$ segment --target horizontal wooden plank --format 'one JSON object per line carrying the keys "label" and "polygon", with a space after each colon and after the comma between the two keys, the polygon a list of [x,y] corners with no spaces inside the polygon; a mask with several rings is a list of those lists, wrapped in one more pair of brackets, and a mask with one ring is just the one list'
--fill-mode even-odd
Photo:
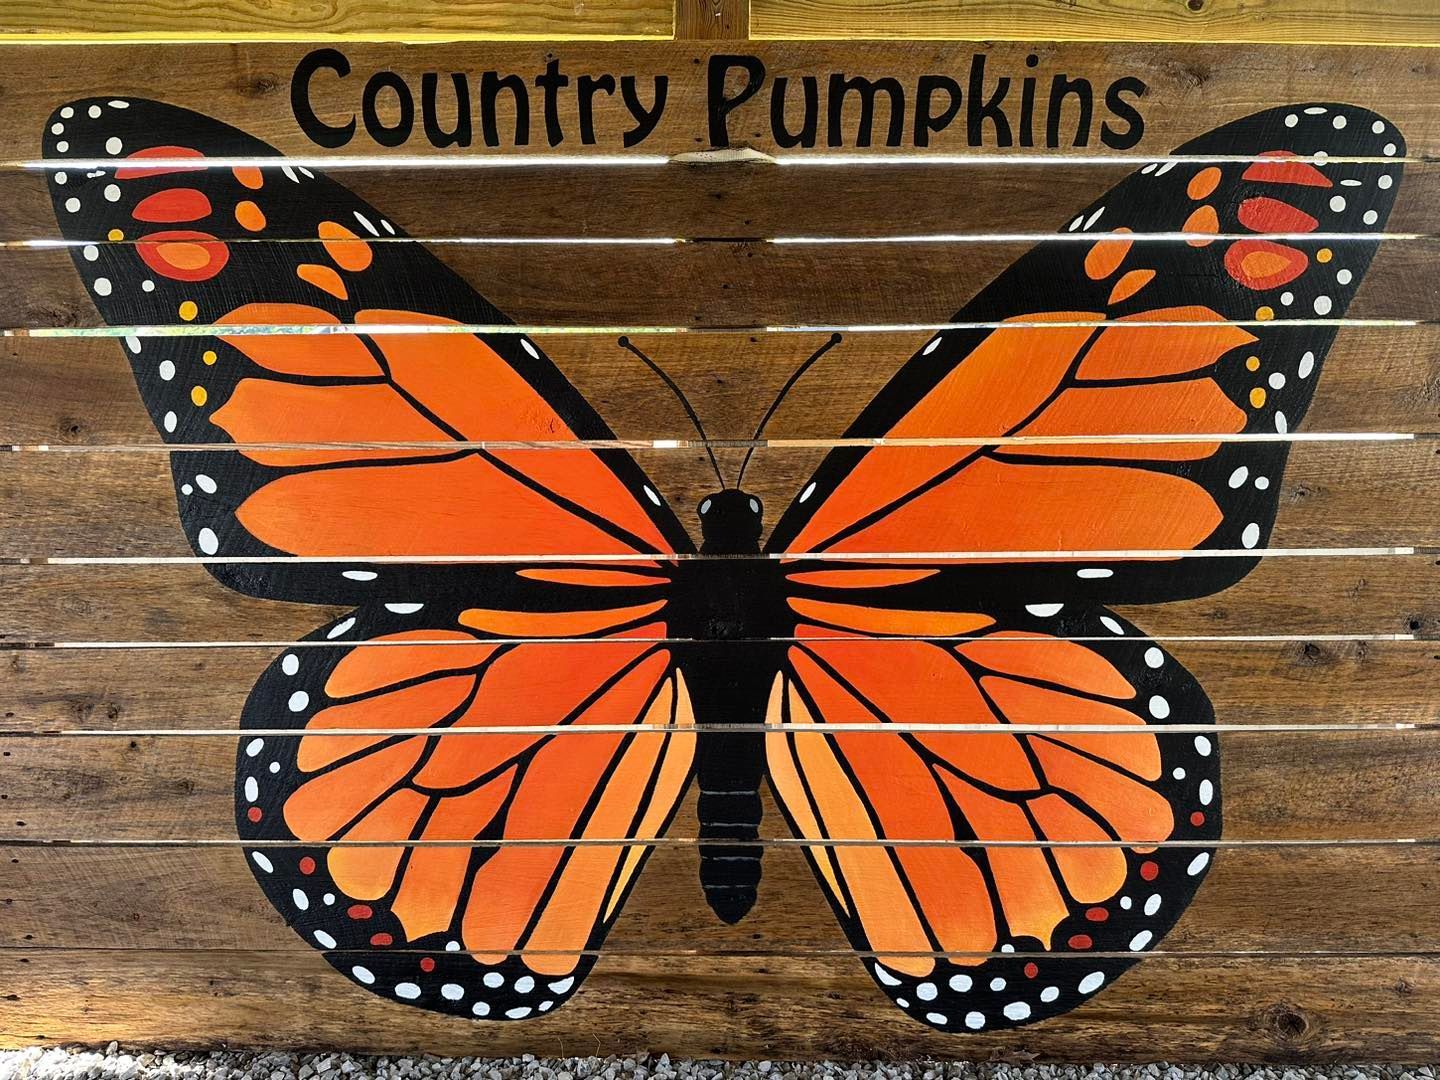
{"label": "horizontal wooden plank", "polygon": [[1259,12],[1241,0],[1226,0],[1140,7],[1118,0],[1084,0],[1059,6],[1039,0],[972,0],[962,6],[946,0],[923,0],[901,4],[877,0],[752,0],[751,31],[755,38],[799,39],[812,38],[923,38],[977,40],[1103,40],[1303,43],[1320,42],[1417,44],[1440,43],[1440,26],[1426,0],[1381,0],[1361,10],[1325,0],[1275,0]]}
{"label": "horizontal wooden plank", "polygon": [[954,1057],[1077,1060],[1151,1058],[1172,1061],[1422,1061],[1440,1052],[1431,1021],[1432,997],[1440,991],[1440,962],[1430,957],[1148,959],[1083,1007],[1043,1025],[961,1039],[905,1022],[851,958],[782,959],[615,957],[604,959],[575,1001],[546,1017],[519,1024],[471,1024],[389,1004],[344,983],[317,954],[298,946],[276,953],[0,950],[0,979],[6,987],[1,1045],[103,1043],[113,1038],[180,1049],[225,1043],[284,1048],[344,1047],[351,1052],[478,1054],[560,1053],[597,1045],[615,1053],[669,1053],[703,1057],[864,1058]]}
{"label": "horizontal wooden plank", "polygon": [[[0,653],[0,732],[112,731],[117,733],[235,727],[254,681],[275,655],[274,648],[250,647],[110,650],[19,650]],[[1167,643],[1168,651],[1200,679],[1220,723],[1266,725],[1420,724],[1440,721],[1440,661],[1433,641],[1296,640],[1292,641],[1183,641]]]}
{"label": "horizontal wooden plank", "polygon": [[[5,798],[0,839],[103,841],[129,840],[230,841],[235,837],[235,739],[174,734],[166,737],[97,736],[82,739],[0,736]],[[1221,740],[1226,840],[1337,840],[1414,838],[1440,841],[1440,793],[1431,781],[1440,735],[1432,732],[1230,732]],[[761,835],[771,838],[791,835],[769,797]],[[673,837],[695,837],[697,827],[688,807],[668,832]],[[441,738],[487,740],[487,735],[457,734]],[[1193,741],[1194,734],[1172,734],[1161,738]],[[376,841],[402,838],[376,835]],[[989,736],[951,736],[983,740]]]}
{"label": "horizontal wooden plank", "polygon": [[[932,235],[1047,234],[1064,227],[1073,215],[1137,169],[1133,164],[1087,164],[1034,162],[938,165],[861,163],[820,168],[782,168],[768,162],[721,160],[705,163],[672,163],[650,167],[600,166],[584,167],[522,166],[484,171],[484,198],[475,199],[476,173],[464,168],[428,170],[419,185],[412,168],[379,166],[339,169],[330,176],[378,209],[410,237],[429,239],[738,239],[869,237],[910,237]],[[0,242],[61,239],[43,172],[0,168]],[[1440,164],[1409,164],[1385,229],[1390,235],[1440,231]],[[1395,168],[1377,163],[1345,166],[1366,189]],[[82,199],[89,187],[97,198],[107,179],[69,172],[66,187]],[[251,237],[241,225],[218,214],[205,223],[218,237]],[[72,226],[71,239],[106,242],[106,231],[78,235]],[[270,232],[271,239],[312,239]]]}
{"label": "horizontal wooden plank", "polygon": [[[0,518],[0,557],[194,557],[178,524],[176,482],[164,454],[117,451],[103,454],[0,453],[0,503],[25,507],[25,513]],[[1292,446],[1280,490],[1280,514],[1268,545],[1270,549],[1433,545],[1440,541],[1432,500],[1440,477],[1440,445],[1431,440],[1362,443],[1305,442]],[[716,477],[701,449],[635,450],[633,457],[700,540],[698,515],[689,510],[716,489]],[[795,499],[808,480],[823,451],[765,447],[757,450],[746,474],[746,489],[771,509],[767,524]],[[899,468],[932,450],[922,447],[897,447],[874,451]],[[220,490],[234,488],[225,466],[243,467],[239,456],[231,455],[207,466]],[[744,451],[725,451],[721,471],[734,477]],[[551,449],[512,450],[512,460],[558,452]],[[350,547],[312,551],[315,556],[357,555]],[[902,553],[935,549],[923,539],[896,550]],[[463,550],[426,550],[412,555],[464,555]],[[591,556],[597,548],[556,553]],[[1049,550],[1022,542],[1017,549]],[[379,549],[359,554],[384,555]]]}
{"label": "horizontal wooden plank", "polygon": [[[54,848],[1,845],[0,950],[46,948],[140,950],[274,950],[293,942],[255,883],[242,851],[222,848]],[[1258,846],[1220,850],[1194,903],[1156,948],[1168,953],[1260,953],[1292,955],[1317,952],[1434,951],[1440,944],[1440,910],[1429,902],[1400,902],[1400,897],[1426,898],[1440,887],[1440,854],[1430,848],[1364,847],[1281,848]],[[800,849],[774,848],[765,851],[758,905],[741,923],[728,925],[690,908],[699,902],[698,859],[693,849],[659,848],[650,856],[638,886],[604,946],[605,955],[780,955],[840,953],[847,948]],[[1284,895],[1288,902],[1278,911],[1273,898]]]}
{"label": "horizontal wooden plank", "polygon": [[279,8],[259,0],[227,0],[197,9],[177,0],[148,0],[126,5],[122,13],[102,0],[75,0],[60,6],[23,0],[7,5],[0,20],[0,38],[30,43],[61,41],[224,41],[400,39],[412,41],[534,37],[544,39],[670,37],[673,6],[671,0],[591,0],[577,6],[565,0],[471,0],[406,8],[404,12],[360,0],[291,4]]}
{"label": "horizontal wooden plank", "polygon": [[[588,246],[535,250],[522,246],[444,246],[436,249],[442,259],[521,326],[723,329],[767,327],[944,324],[963,304],[1034,245],[1021,242],[794,245],[726,241],[662,246]],[[0,279],[13,283],[0,297],[0,328],[102,327],[86,289],[102,277],[115,292],[138,288],[134,254],[117,246],[102,253],[95,272],[82,278],[66,249],[0,249]],[[1354,320],[1428,320],[1440,317],[1440,239],[1385,243],[1345,315]],[[1233,318],[1254,319],[1259,309],[1255,295],[1228,278],[1207,289],[1206,303]],[[257,241],[251,245],[257,277],[293,275],[295,259],[284,244]],[[1373,245],[1360,240],[1315,241],[1293,241],[1313,256],[1328,247],[1337,268]],[[197,292],[198,325],[226,315],[239,301],[236,297]],[[1183,240],[1150,242],[1148,259],[1161,268],[1191,252]],[[428,311],[424,280],[416,280],[410,305]],[[1316,318],[1298,307],[1274,312],[1277,320]],[[1036,297],[1037,310],[1052,310],[1058,299]],[[1186,266],[1175,265],[1172,272],[1188,277]]]}
{"label": "horizontal wooden plank", "polygon": [[[828,75],[897,78],[906,97],[899,148],[914,150],[914,99],[921,74],[947,74],[967,93],[972,71],[978,76],[982,100],[994,96],[1012,145],[997,147],[999,126],[976,105],[973,125],[961,109],[919,149],[922,154],[970,152],[972,148],[999,153],[1162,154],[1211,128],[1266,106],[1343,97],[1385,115],[1405,134],[1413,156],[1432,155],[1440,141],[1436,67],[1426,49],[1207,45],[991,43],[985,46],[915,42],[755,43],[744,46],[764,67],[764,84],[728,114],[728,142],[770,152],[782,150],[771,124],[771,98],[780,78],[787,78],[791,127],[798,126],[803,76],[822,82],[816,153],[826,149],[831,114],[839,125],[839,149],[853,149],[859,139],[857,106],[841,111],[828,95]],[[349,76],[324,68],[300,90],[321,122],[340,127],[359,114],[366,81],[379,70],[395,73],[418,105],[423,72],[464,74],[467,97],[477,97],[484,71],[515,74],[530,87],[528,134],[521,152],[552,155],[636,153],[662,156],[705,149],[713,144],[709,122],[710,47],[696,42],[578,43],[557,48],[544,42],[345,45]],[[297,125],[286,89],[311,44],[269,43],[230,45],[115,45],[93,48],[7,46],[0,58],[0,93],[8,103],[0,159],[33,160],[52,109],[89,93],[107,98],[123,86],[129,96],[181,103],[250,132],[288,154],[441,155],[514,153],[509,94],[503,95],[495,147],[481,146],[478,116],[473,146],[433,149],[417,114],[409,139],[387,147],[368,136],[364,127],[343,146],[327,149],[314,144]],[[653,108],[657,75],[668,77],[666,103],[650,134],[626,149],[623,134],[643,130],[621,94],[600,94],[593,107],[593,143],[582,143],[576,109],[579,73],[633,77],[637,112]],[[1096,112],[1082,142],[1075,99],[1057,102],[1056,139],[1048,138],[1049,101],[1055,76],[1089,79]],[[1146,87],[1137,107],[1144,125],[1138,146],[1124,121],[1103,109],[1113,82],[1138,78]],[[559,141],[548,145],[540,89],[531,85],[552,57],[571,82],[558,94]],[[1038,80],[1033,146],[1020,145],[1021,82]],[[733,102],[745,81],[722,61],[724,102]],[[1122,152],[1101,143],[1099,126],[1105,118],[1114,122]],[[376,119],[390,127],[398,118],[389,89]]]}
{"label": "horizontal wooden plank", "polygon": [[[251,600],[219,585],[199,566],[0,566],[0,641],[294,641],[342,615],[345,608]],[[1379,558],[1266,559],[1241,583],[1219,594],[1202,599],[1144,607],[1117,608],[1146,633],[1156,635],[1221,635],[1406,634],[1440,637],[1440,572],[1434,555]]]}
{"label": "horizontal wooden plank", "polygon": [[[112,338],[0,338],[0,445],[29,444],[77,446],[159,444],[160,437],[140,401],[122,342]],[[1357,326],[1344,329],[1337,337],[1301,429],[1310,432],[1428,432],[1440,421],[1440,326],[1396,327]],[[829,339],[827,333],[637,335],[633,342],[675,380],[697,411],[712,440],[744,440],[753,437],[765,410],[800,364]],[[787,394],[763,433],[771,439],[832,438],[842,433],[905,360],[919,351],[931,334],[914,332],[847,334]],[[536,340],[621,439],[696,439],[695,430],[678,401],[634,355],[618,346],[615,335],[539,335]],[[1280,328],[1271,333],[1299,337],[1305,330]],[[946,433],[959,437],[976,433],[957,429]],[[152,350],[174,348],[156,340]]]}

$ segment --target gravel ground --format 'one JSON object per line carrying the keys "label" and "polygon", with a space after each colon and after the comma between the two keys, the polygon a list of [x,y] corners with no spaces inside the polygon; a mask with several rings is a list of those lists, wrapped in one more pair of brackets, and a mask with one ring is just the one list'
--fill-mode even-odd
{"label": "gravel ground", "polygon": [[1438,1080],[1432,1066],[1352,1065],[1309,1068],[1279,1066],[1059,1065],[1014,1065],[932,1061],[905,1063],[774,1062],[768,1061],[734,1063],[661,1057],[645,1058],[507,1058],[366,1057],[332,1053],[315,1054],[224,1052],[199,1053],[127,1052],[112,1043],[103,1051],[72,1051],[36,1048],[0,1053],[0,1080],[137,1080],[142,1077],[169,1080],[453,1080],[612,1080],[622,1077],[644,1080],[919,1080],[1367,1080]]}

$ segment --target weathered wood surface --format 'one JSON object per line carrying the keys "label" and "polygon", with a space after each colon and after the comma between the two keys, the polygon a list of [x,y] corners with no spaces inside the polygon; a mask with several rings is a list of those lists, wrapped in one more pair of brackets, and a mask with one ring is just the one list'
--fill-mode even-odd
{"label": "weathered wood surface", "polygon": [[[765,327],[939,324],[948,321],[964,303],[1034,246],[1033,242],[993,241],[957,244],[940,241],[888,244],[784,245],[726,241],[663,246],[581,247],[441,246],[439,256],[516,323],[527,326],[724,329]],[[90,327],[103,325],[67,250],[47,249],[0,249],[0,278],[14,285],[0,296],[0,328]],[[1346,319],[1430,320],[1440,318],[1440,238],[1384,244],[1347,311]],[[1310,241],[1293,242],[1312,256],[1328,247],[1338,268],[1373,246],[1362,240]],[[295,255],[285,245],[258,241],[257,273],[291,273]],[[1252,293],[1232,281],[1219,285],[1216,305],[1247,312],[1259,311]],[[1184,241],[1152,241],[1151,261],[1162,268],[1192,253]],[[232,298],[203,295],[196,326],[225,315],[234,305]],[[1275,318],[1314,318],[1314,312],[1282,311]],[[416,305],[424,305],[424,284],[417,284]],[[1038,311],[1047,309],[1046,298],[1035,298]]]}
{"label": "weathered wood surface", "polygon": [[1378,0],[1360,7],[1321,0],[1274,0],[1259,10],[1241,0],[1191,0],[1185,3],[1152,4],[1127,0],[1084,0],[1058,5],[1039,0],[924,0],[902,3],[891,0],[752,0],[751,25],[755,38],[924,38],[973,40],[1036,39],[1303,43],[1323,42],[1419,44],[1440,41],[1435,12],[1425,0]]}
{"label": "weathered wood surface", "polygon": [[[172,735],[161,737],[100,736],[68,739],[17,736],[0,738],[0,775],[5,796],[0,840],[145,841],[235,841],[235,740],[234,736]],[[1440,780],[1432,764],[1440,736],[1433,732],[1226,732],[1223,759],[1226,840],[1342,840],[1410,838],[1440,842]],[[783,838],[791,834],[773,803],[761,823],[762,838]],[[669,829],[669,837],[696,837],[695,819],[682,817]],[[486,735],[457,734],[440,738],[485,740]],[[1193,740],[1195,735],[1176,733],[1158,738]],[[587,733],[565,733],[561,738],[590,738]],[[374,836],[376,841],[405,839],[400,836]],[[835,839],[857,839],[837,832]]]}
{"label": "weathered wood surface", "polygon": [[549,40],[576,38],[669,37],[672,25],[672,0],[588,0],[580,6],[563,0],[469,0],[404,7],[364,0],[270,3],[259,0],[227,0],[198,9],[182,0],[147,0],[118,7],[103,0],[71,0],[59,5],[20,0],[7,4],[0,22],[0,37],[26,42],[79,40],[114,41],[130,39],[148,41],[307,39],[400,39],[404,40],[531,37]]}
{"label": "weathered wood surface", "polygon": [[[477,171],[466,167],[427,169],[420,179],[413,168],[379,166],[331,171],[331,175],[415,238],[766,239],[781,237],[881,237],[1005,233],[1048,234],[1064,226],[1075,209],[1088,205],[1137,169],[1137,164],[981,161],[942,168],[924,164],[857,164],[807,168],[779,167],[769,162],[705,160],[640,167],[599,165],[570,169],[539,165]],[[0,242],[46,240],[60,237],[48,191],[40,173],[0,167]],[[1440,164],[1420,162],[1408,164],[1385,232],[1433,234],[1440,230]],[[1363,182],[1395,170],[1379,163],[1348,165]],[[277,239],[314,239],[273,234]]]}
{"label": "weathered wood surface", "polygon": [[[0,733],[106,731],[125,734],[147,730],[234,729],[254,680],[275,655],[275,648],[251,646],[178,649],[89,650],[13,650],[0,653]],[[1434,641],[1310,640],[1299,638],[1285,641],[1170,641],[1165,646],[1187,669],[1200,675],[1219,722],[1228,725],[1274,725],[1433,724],[1440,720],[1440,661]],[[1136,613],[1144,623],[1151,613]]]}
{"label": "weathered wood surface", "polygon": [[[6,871],[0,886],[0,952],[47,948],[85,950],[278,950],[292,944],[291,935],[255,888],[245,855],[236,847],[49,847],[0,844],[0,864]],[[1432,903],[1374,905],[1373,893],[1432,899],[1440,889],[1440,852],[1423,846],[1289,847],[1257,845],[1222,849],[1191,912],[1164,940],[1164,953],[1246,953],[1299,955],[1329,952],[1383,953],[1432,952],[1440,932],[1440,907]],[[782,973],[785,955],[843,952],[845,945],[799,848],[766,849],[759,904],[743,924],[727,925],[701,911],[695,850],[661,846],[650,856],[638,887],[605,944],[606,956],[760,955]],[[1287,897],[1283,911],[1274,906],[1277,896]]]}
{"label": "weathered wood surface", "polygon": [[[995,43],[985,47],[987,82],[1002,74],[1050,79],[1055,73],[1091,78],[1099,94],[1115,78],[1134,77],[1146,82],[1144,140],[1127,154],[1161,155],[1223,122],[1284,101],[1334,101],[1337,89],[1390,119],[1405,135],[1411,157],[1423,158],[1440,148],[1439,62],[1428,49],[1258,45],[1052,44]],[[175,102],[218,117],[291,154],[462,156],[468,154],[615,154],[636,122],[618,95],[596,101],[593,145],[580,143],[573,97],[567,96],[562,112],[570,137],[548,146],[533,96],[530,142],[517,148],[508,134],[494,147],[432,149],[418,121],[409,142],[388,148],[360,134],[348,146],[328,151],[311,142],[297,126],[286,91],[296,65],[313,47],[307,44],[268,43],[231,45],[125,45],[0,49],[0,94],[7,103],[7,119],[0,137],[0,162],[37,159],[42,128],[59,103],[88,94],[122,94]],[[357,44],[343,46],[353,74],[315,79],[309,94],[315,113],[329,123],[343,124],[359,110],[365,81],[377,70],[393,71],[418,90],[425,71],[479,73],[490,69],[534,80],[553,53],[566,71],[635,74],[641,104],[653,103],[654,75],[668,75],[667,105],[654,132],[632,149],[633,153],[666,156],[711,148],[707,111],[708,47],[701,43],[471,43],[431,45]],[[771,132],[769,91],[778,77],[790,77],[792,95],[799,95],[797,77],[842,72],[847,76],[894,77],[913,88],[921,73],[945,71],[965,83],[976,47],[919,41],[862,43],[747,43],[744,49],[766,65],[766,89],[729,114],[729,143],[769,153],[781,151]],[[966,123],[951,123],[918,152],[1111,156],[1117,152],[1098,142],[1099,115],[1086,145],[1073,145],[1067,118],[1063,148],[996,147],[991,123],[983,127],[984,150],[970,149]],[[841,118],[842,149],[854,150],[857,109]],[[868,156],[888,152],[876,144],[863,151]],[[1024,60],[1033,53],[1039,59],[1032,70]]]}
{"label": "weathered wood surface", "polygon": [[[0,566],[0,633],[10,642],[101,641],[294,641],[344,613],[343,608],[255,600],[224,589],[198,565],[86,566]],[[1150,635],[1222,635],[1409,634],[1440,637],[1440,572],[1435,555],[1376,557],[1343,556],[1267,559],[1239,584],[1209,598],[1143,607],[1117,608]]]}
{"label": "weathered wood surface", "polygon": [[[126,1041],[179,1048],[229,1043],[283,1047],[343,1046],[354,1052],[520,1054],[542,1045],[577,1053],[665,1051],[700,1056],[751,1057],[758,1047],[777,1058],[885,1058],[954,1056],[957,1039],[901,1022],[854,960],[841,957],[779,962],[756,958],[620,957],[605,959],[575,1001],[551,1016],[519,1024],[477,1025],[397,1007],[340,982],[322,958],[301,947],[270,951],[0,950],[5,1044]],[[1144,1057],[1173,1061],[1253,1060],[1302,1061],[1365,1060],[1424,1061],[1440,1051],[1433,1029],[1433,997],[1440,992],[1440,962],[1425,954],[1406,957],[1157,958],[1143,963],[1084,1007],[1051,1023],[1010,1032],[966,1037],[966,1056],[1093,1061]]]}
{"label": "weathered wood surface", "polygon": [[[160,445],[160,438],[142,405],[120,339],[91,337],[58,339],[0,338],[0,445]],[[1440,326],[1393,327],[1351,326],[1338,333],[1301,430],[1308,432],[1432,432],[1440,423]],[[829,338],[825,333],[736,333],[633,336],[634,343],[670,374],[695,406],[712,440],[750,440],[767,406],[797,367]],[[847,333],[812,372],[795,384],[765,429],[766,439],[832,439],[844,430],[899,367],[933,335],[922,332]],[[614,335],[538,335],[536,340],[621,439],[695,439],[695,430],[677,400],[634,355],[620,348]],[[1301,335],[1303,329],[1280,329],[1270,333]],[[954,438],[976,433],[954,430]]]}
{"label": "weathered wood surface", "polygon": [[[0,502],[28,508],[25,513],[0,518],[0,558],[121,556],[132,557],[188,557],[194,554],[177,524],[175,481],[165,454],[114,450],[103,454],[13,453],[0,455]],[[1422,546],[1435,541],[1434,506],[1428,498],[1440,480],[1440,443],[1428,439],[1372,443],[1306,442],[1293,445],[1281,485],[1281,513],[1268,544],[1269,549]],[[699,520],[691,511],[718,483],[703,450],[635,450],[632,456],[692,528]],[[757,448],[746,477],[746,487],[777,514],[801,492],[823,452],[780,447]],[[881,451],[896,467],[932,451],[925,447],[888,447]],[[734,477],[745,451],[726,451],[719,464]],[[934,550],[918,537],[899,553]],[[520,458],[557,452],[546,449],[513,450]],[[414,555],[464,555],[454,550],[414,551]],[[1377,500],[1392,509],[1379,521],[1373,513]],[[223,466],[213,469],[218,485],[228,484]],[[316,550],[317,555],[354,554],[348,550]],[[1026,550],[1047,550],[1027,541]],[[596,554],[591,549],[564,554]]]}

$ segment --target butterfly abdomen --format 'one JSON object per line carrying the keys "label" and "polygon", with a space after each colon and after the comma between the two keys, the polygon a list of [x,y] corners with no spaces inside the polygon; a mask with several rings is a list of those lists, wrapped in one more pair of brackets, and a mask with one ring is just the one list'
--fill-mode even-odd
{"label": "butterfly abdomen", "polygon": [[761,851],[758,842],[762,811],[759,790],[763,761],[763,737],[760,733],[726,731],[705,733],[698,750],[698,809],[700,845],[700,880],[708,904],[718,917],[729,924],[740,921],[754,905],[761,874]]}

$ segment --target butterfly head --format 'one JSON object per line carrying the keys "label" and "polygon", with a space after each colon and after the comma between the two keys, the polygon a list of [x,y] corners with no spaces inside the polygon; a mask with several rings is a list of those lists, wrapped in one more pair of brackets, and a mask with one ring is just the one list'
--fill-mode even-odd
{"label": "butterfly head", "polygon": [[702,551],[711,554],[745,554],[758,552],[763,520],[763,504],[759,498],[737,488],[727,488],[706,496],[699,504],[697,510],[703,537]]}

